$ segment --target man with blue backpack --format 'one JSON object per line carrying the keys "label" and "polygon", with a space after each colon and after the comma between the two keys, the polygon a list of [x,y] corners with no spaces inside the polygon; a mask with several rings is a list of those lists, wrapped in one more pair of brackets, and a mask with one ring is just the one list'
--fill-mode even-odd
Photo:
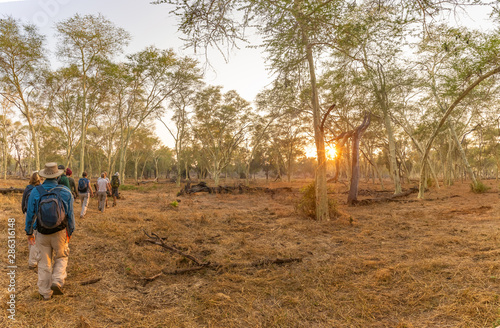
{"label": "man with blue backpack", "polygon": [[89,193],[90,193],[90,197],[93,197],[93,191],[88,178],[87,180],[87,174],[88,173],[84,172],[82,174],[82,178],[79,179],[78,186],[78,190],[79,196],[82,206],[81,212],[80,214],[80,218],[82,218],[85,216],[87,209],[89,197]]}
{"label": "man with blue backpack", "polygon": [[45,178],[44,183],[34,188],[29,196],[26,216],[25,229],[29,243],[36,246],[39,252],[38,273],[38,287],[40,295],[45,300],[50,300],[53,295],[63,295],[62,289],[66,276],[66,268],[68,263],[69,249],[68,243],[75,228],[75,223],[73,209],[73,197],[69,189],[57,184],[57,178],[63,174],[63,170],[58,169],[57,163],[47,163],[43,170],[39,171],[39,175]]}

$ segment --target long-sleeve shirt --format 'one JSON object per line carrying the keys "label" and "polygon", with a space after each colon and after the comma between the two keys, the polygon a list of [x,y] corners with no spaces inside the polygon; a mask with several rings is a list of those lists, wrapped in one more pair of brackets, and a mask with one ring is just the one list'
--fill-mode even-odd
{"label": "long-sleeve shirt", "polygon": [[[33,234],[33,230],[36,229],[36,219],[35,215],[38,211],[38,207],[40,200],[40,194],[35,187],[31,192],[28,200],[28,204],[25,221],[25,230],[28,235]],[[69,237],[75,229],[75,222],[73,208],[73,196],[69,190],[65,188],[61,188],[60,195],[66,215],[67,223],[66,229]],[[44,183],[41,185],[44,189],[48,191],[58,186],[58,183],[56,179],[46,179]]]}
{"label": "long-sleeve shirt", "polygon": [[72,177],[68,177],[69,182],[70,186],[70,189],[73,194],[73,195],[75,198],[78,194],[75,181]]}

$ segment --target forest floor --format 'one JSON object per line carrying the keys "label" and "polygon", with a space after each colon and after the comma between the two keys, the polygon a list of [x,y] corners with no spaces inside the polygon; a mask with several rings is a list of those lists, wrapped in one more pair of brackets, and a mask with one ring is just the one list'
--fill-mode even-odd
{"label": "forest floor", "polygon": [[[70,243],[70,255],[64,295],[45,302],[38,300],[37,275],[28,269],[24,222],[20,209],[21,194],[0,195],[0,249],[4,250],[2,264],[7,260],[7,218],[16,218],[17,254],[15,323],[7,318],[8,280],[6,264],[0,277],[1,303],[0,326],[27,327],[364,327],[482,327],[500,326],[500,220],[499,181],[484,181],[491,189],[485,194],[470,193],[469,184],[458,182],[450,187],[432,188],[426,194],[426,200],[418,201],[415,193],[393,202],[383,202],[365,206],[348,207],[345,203],[347,188],[345,184],[330,184],[330,197],[337,200],[339,209],[346,214],[342,219],[320,222],[301,218],[294,209],[301,195],[299,189],[311,181],[299,180],[290,183],[263,183],[259,185],[273,188],[291,186],[292,192],[218,195],[204,193],[177,197],[180,188],[172,184],[125,185],[117,207],[110,207],[102,214],[97,212],[97,200],[92,198],[86,218],[79,219],[80,204],[75,204],[76,229]],[[149,282],[143,280],[163,272],[193,267],[192,261],[148,242],[143,230],[164,238],[165,243],[201,260],[223,265],[217,270],[208,269],[182,274],[164,274]],[[376,185],[361,183],[360,199],[391,195]],[[280,264],[252,265],[260,261],[300,257],[300,262]],[[0,180],[0,187],[25,187],[26,180]],[[100,278],[98,282],[86,285],[80,283]],[[181,200],[176,208],[169,204],[177,199]]]}

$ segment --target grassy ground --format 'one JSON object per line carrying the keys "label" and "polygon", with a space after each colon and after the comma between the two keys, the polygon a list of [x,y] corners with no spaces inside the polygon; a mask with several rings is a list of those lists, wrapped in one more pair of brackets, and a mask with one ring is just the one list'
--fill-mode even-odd
{"label": "grassy ground", "polygon": [[[300,196],[299,190],[307,181],[265,185],[271,187],[292,186],[294,191],[277,194],[223,195],[201,194],[177,197],[178,188],[170,184],[130,186],[121,191],[124,197],[115,208],[108,208],[103,214],[97,213],[97,201],[93,198],[86,218],[77,220],[77,227],[70,243],[71,249],[65,293],[45,303],[37,299],[36,273],[28,270],[23,217],[20,212],[20,195],[0,195],[0,244],[7,259],[7,217],[17,218],[16,323],[12,324],[7,317],[7,274],[0,275],[0,288],[3,298],[0,325],[11,324],[16,327],[400,327],[495,327],[500,324],[500,207],[496,181],[485,182],[493,188],[487,194],[473,194],[466,183],[429,191],[425,201],[417,201],[415,193],[397,202],[373,204],[369,206],[349,207],[345,205],[347,187],[343,184],[331,185],[331,197],[337,200],[340,210],[348,214],[341,219],[324,222],[306,220],[297,215],[295,208]],[[222,270],[206,270],[180,275],[163,275],[145,285],[143,278],[154,276],[160,272],[192,267],[189,260],[146,242],[143,229],[165,238],[165,242],[199,259],[227,265]],[[302,258],[302,262],[279,265],[245,266],[260,259]],[[363,184],[360,199],[387,195],[378,186]],[[24,187],[27,181],[1,180],[0,187]],[[79,283],[102,277],[98,283],[83,286]],[[180,199],[177,208],[168,204]],[[75,204],[77,214],[81,204]]]}

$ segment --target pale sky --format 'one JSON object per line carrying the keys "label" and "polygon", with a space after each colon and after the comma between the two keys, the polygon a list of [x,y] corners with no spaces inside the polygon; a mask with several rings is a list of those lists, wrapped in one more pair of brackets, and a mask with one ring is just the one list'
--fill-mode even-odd
{"label": "pale sky", "polygon": [[[0,0],[0,17],[10,16],[28,23],[33,23],[38,26],[41,33],[47,36],[47,46],[50,51],[55,51],[54,24],[68,18],[77,13],[84,14],[102,14],[118,26],[128,31],[132,36],[132,40],[124,53],[133,53],[141,50],[150,45],[154,45],[161,49],[171,48],[180,55],[189,55],[204,63],[206,57],[199,55],[195,55],[191,49],[183,50],[183,43],[177,30],[175,17],[169,13],[169,7],[165,5],[150,5],[151,0],[7,0]],[[266,70],[260,50],[244,48],[232,51],[229,59],[229,63],[225,63],[223,57],[213,49],[209,54],[209,60],[213,69],[207,68],[205,76],[205,83],[212,85],[222,85],[225,91],[234,89],[244,98],[249,101],[253,101],[257,93],[266,87],[271,81]],[[167,146],[172,146],[172,141],[166,129],[159,123],[157,127],[157,134]]]}
{"label": "pale sky", "polygon": [[[183,42],[179,39],[182,35],[177,32],[176,19],[169,12],[169,7],[165,5],[153,5],[149,3],[153,0],[0,0],[0,16],[12,16],[25,22],[33,23],[38,26],[41,33],[47,36],[47,46],[50,51],[55,51],[54,24],[68,18],[77,13],[84,14],[102,14],[116,24],[131,33],[133,39],[124,53],[133,53],[141,50],[150,45],[154,45],[161,49],[173,48],[177,54],[193,56],[204,64],[205,56],[195,56],[191,49],[183,50]],[[205,82],[211,85],[222,85],[225,91],[233,89],[248,101],[253,101],[256,94],[267,86],[271,81],[263,60],[260,50],[244,48],[242,44],[242,49],[233,51],[230,56],[229,63],[225,63],[222,56],[214,49],[208,54],[212,69],[206,69]],[[462,24],[489,28],[493,26],[483,23],[486,15],[485,10],[469,7],[463,18]],[[160,122],[156,126],[156,132],[166,146],[173,146],[173,140]]]}

